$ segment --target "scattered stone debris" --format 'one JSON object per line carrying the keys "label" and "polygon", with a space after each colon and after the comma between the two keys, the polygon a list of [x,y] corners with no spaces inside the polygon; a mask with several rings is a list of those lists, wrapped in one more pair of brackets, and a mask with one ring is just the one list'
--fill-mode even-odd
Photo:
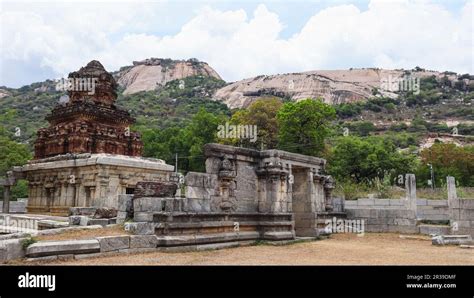
{"label": "scattered stone debris", "polygon": [[472,242],[472,237],[469,235],[440,235],[432,238],[432,244],[435,245],[458,245],[471,244]]}

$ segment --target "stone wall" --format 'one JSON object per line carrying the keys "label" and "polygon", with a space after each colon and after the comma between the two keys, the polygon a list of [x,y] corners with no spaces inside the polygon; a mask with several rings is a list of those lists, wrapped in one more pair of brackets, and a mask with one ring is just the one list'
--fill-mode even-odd
{"label": "stone wall", "polygon": [[325,160],[319,158],[277,150],[267,150],[261,151],[216,144],[207,144],[204,151],[206,158],[206,173],[189,172],[185,178],[185,195],[186,207],[189,212],[226,212],[247,213],[294,214],[296,232],[298,236],[314,236],[318,235],[317,222],[318,212],[328,212],[332,207],[331,192],[334,186],[332,178],[324,174]]}
{"label": "stone wall", "polygon": [[448,200],[435,200],[421,199],[417,199],[417,217],[419,220],[423,220],[436,222],[443,221],[449,221],[450,217],[450,212],[448,206]]}
{"label": "stone wall", "polygon": [[[399,199],[382,199],[364,198],[356,200],[350,200],[343,202],[348,219],[364,219],[366,226],[366,232],[373,232],[427,233],[430,234],[434,233],[453,234],[459,235],[466,234],[474,235],[474,199],[458,199],[456,195],[455,181],[453,177],[447,177],[448,196],[448,200],[430,200],[417,198],[416,194],[415,179],[414,175],[408,174],[406,178],[406,197]],[[424,225],[427,224],[437,224],[439,225]]]}
{"label": "stone wall", "polygon": [[389,232],[412,233],[417,233],[418,231],[416,225],[416,214],[414,210],[410,210],[407,206],[407,202],[403,200],[391,199],[358,199],[360,200],[349,201],[345,201],[345,209],[348,219],[357,219],[364,220],[366,232]]}
{"label": "stone wall", "polygon": [[204,173],[189,172],[185,177],[185,197],[187,201],[187,206],[190,211],[199,212],[211,212],[211,197],[215,196],[216,189],[212,186],[217,184],[217,175]]}
{"label": "stone wall", "polygon": [[453,199],[450,203],[450,214],[451,218],[450,222],[453,229],[453,234],[463,235],[468,234],[474,237],[474,199]]}
{"label": "stone wall", "polygon": [[[9,213],[26,213],[26,208],[28,201],[28,199],[26,199],[22,198],[24,199],[19,199],[16,201],[10,201],[9,206]],[[3,210],[3,201],[0,201],[0,210]]]}

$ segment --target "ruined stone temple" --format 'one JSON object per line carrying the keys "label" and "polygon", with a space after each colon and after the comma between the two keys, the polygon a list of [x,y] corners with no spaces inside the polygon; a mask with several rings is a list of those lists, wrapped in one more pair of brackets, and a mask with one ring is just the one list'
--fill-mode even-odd
{"label": "ruined stone temple", "polygon": [[[333,179],[324,173],[325,159],[277,150],[267,150],[261,151],[218,144],[206,144],[204,148],[206,159],[206,173],[188,172],[182,185],[184,192],[175,194],[169,191],[169,185],[161,182],[153,183],[139,183],[135,195],[120,195],[118,223],[131,216],[135,222],[127,225],[134,234],[156,234],[162,246],[188,245],[261,239],[272,240],[282,240],[293,239],[297,236],[315,237],[324,226],[325,220],[334,216],[344,216],[342,209],[338,209],[333,202],[331,194],[334,187]],[[126,202],[132,200],[132,204]]]}
{"label": "ruined stone temple", "polygon": [[158,159],[146,159],[140,157],[143,145],[138,134],[130,131],[130,125],[135,122],[127,111],[122,110],[115,106],[117,82],[98,61],[92,61],[78,71],[69,74],[68,101],[58,104],[46,118],[50,126],[38,130],[38,136],[34,146],[35,155],[33,160],[19,169],[29,184],[28,212],[41,213],[68,214],[69,207],[86,206],[99,206],[116,207],[118,194],[132,193],[137,181],[156,181],[167,180],[174,167]]}

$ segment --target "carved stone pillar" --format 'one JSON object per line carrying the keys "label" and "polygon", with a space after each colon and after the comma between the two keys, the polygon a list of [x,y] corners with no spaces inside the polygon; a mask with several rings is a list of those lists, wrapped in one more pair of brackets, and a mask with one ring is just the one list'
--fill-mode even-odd
{"label": "carved stone pillar", "polygon": [[265,193],[260,195],[259,210],[261,212],[268,212],[275,213],[288,212],[289,206],[289,201],[291,201],[288,196],[288,185],[287,187],[289,171],[283,167],[282,163],[276,159],[261,166],[257,171],[260,181],[265,185],[264,189]]}
{"label": "carved stone pillar", "polygon": [[236,173],[235,170],[235,165],[229,156],[224,156],[221,162],[218,175],[219,181],[219,202],[217,202],[217,207],[224,212],[228,212],[235,211],[236,207],[235,194],[234,196],[235,182]]}
{"label": "carved stone pillar", "polygon": [[332,191],[333,191],[335,187],[335,183],[334,179],[330,176],[326,176],[324,180],[324,185],[325,203],[325,207],[326,211],[331,211],[335,208],[333,208]]}
{"label": "carved stone pillar", "polygon": [[11,194],[10,190],[10,186],[8,185],[4,185],[4,195],[3,204],[3,208],[2,212],[5,213],[9,213],[10,199]]}

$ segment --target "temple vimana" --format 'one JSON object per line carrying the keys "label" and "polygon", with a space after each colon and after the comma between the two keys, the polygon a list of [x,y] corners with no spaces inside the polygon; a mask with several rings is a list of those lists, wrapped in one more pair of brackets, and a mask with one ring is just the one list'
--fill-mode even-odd
{"label": "temple vimana", "polygon": [[35,143],[35,160],[68,153],[105,153],[132,156],[141,156],[143,145],[138,135],[129,130],[130,125],[134,123],[134,119],[127,112],[116,107],[114,103],[117,97],[116,90],[117,84],[111,74],[107,73],[99,61],[91,61],[87,66],[69,74],[69,78],[75,83],[77,79],[81,84],[79,90],[73,89],[68,91],[69,103],[57,105],[46,119],[51,125],[47,128],[38,129],[38,137]]}

